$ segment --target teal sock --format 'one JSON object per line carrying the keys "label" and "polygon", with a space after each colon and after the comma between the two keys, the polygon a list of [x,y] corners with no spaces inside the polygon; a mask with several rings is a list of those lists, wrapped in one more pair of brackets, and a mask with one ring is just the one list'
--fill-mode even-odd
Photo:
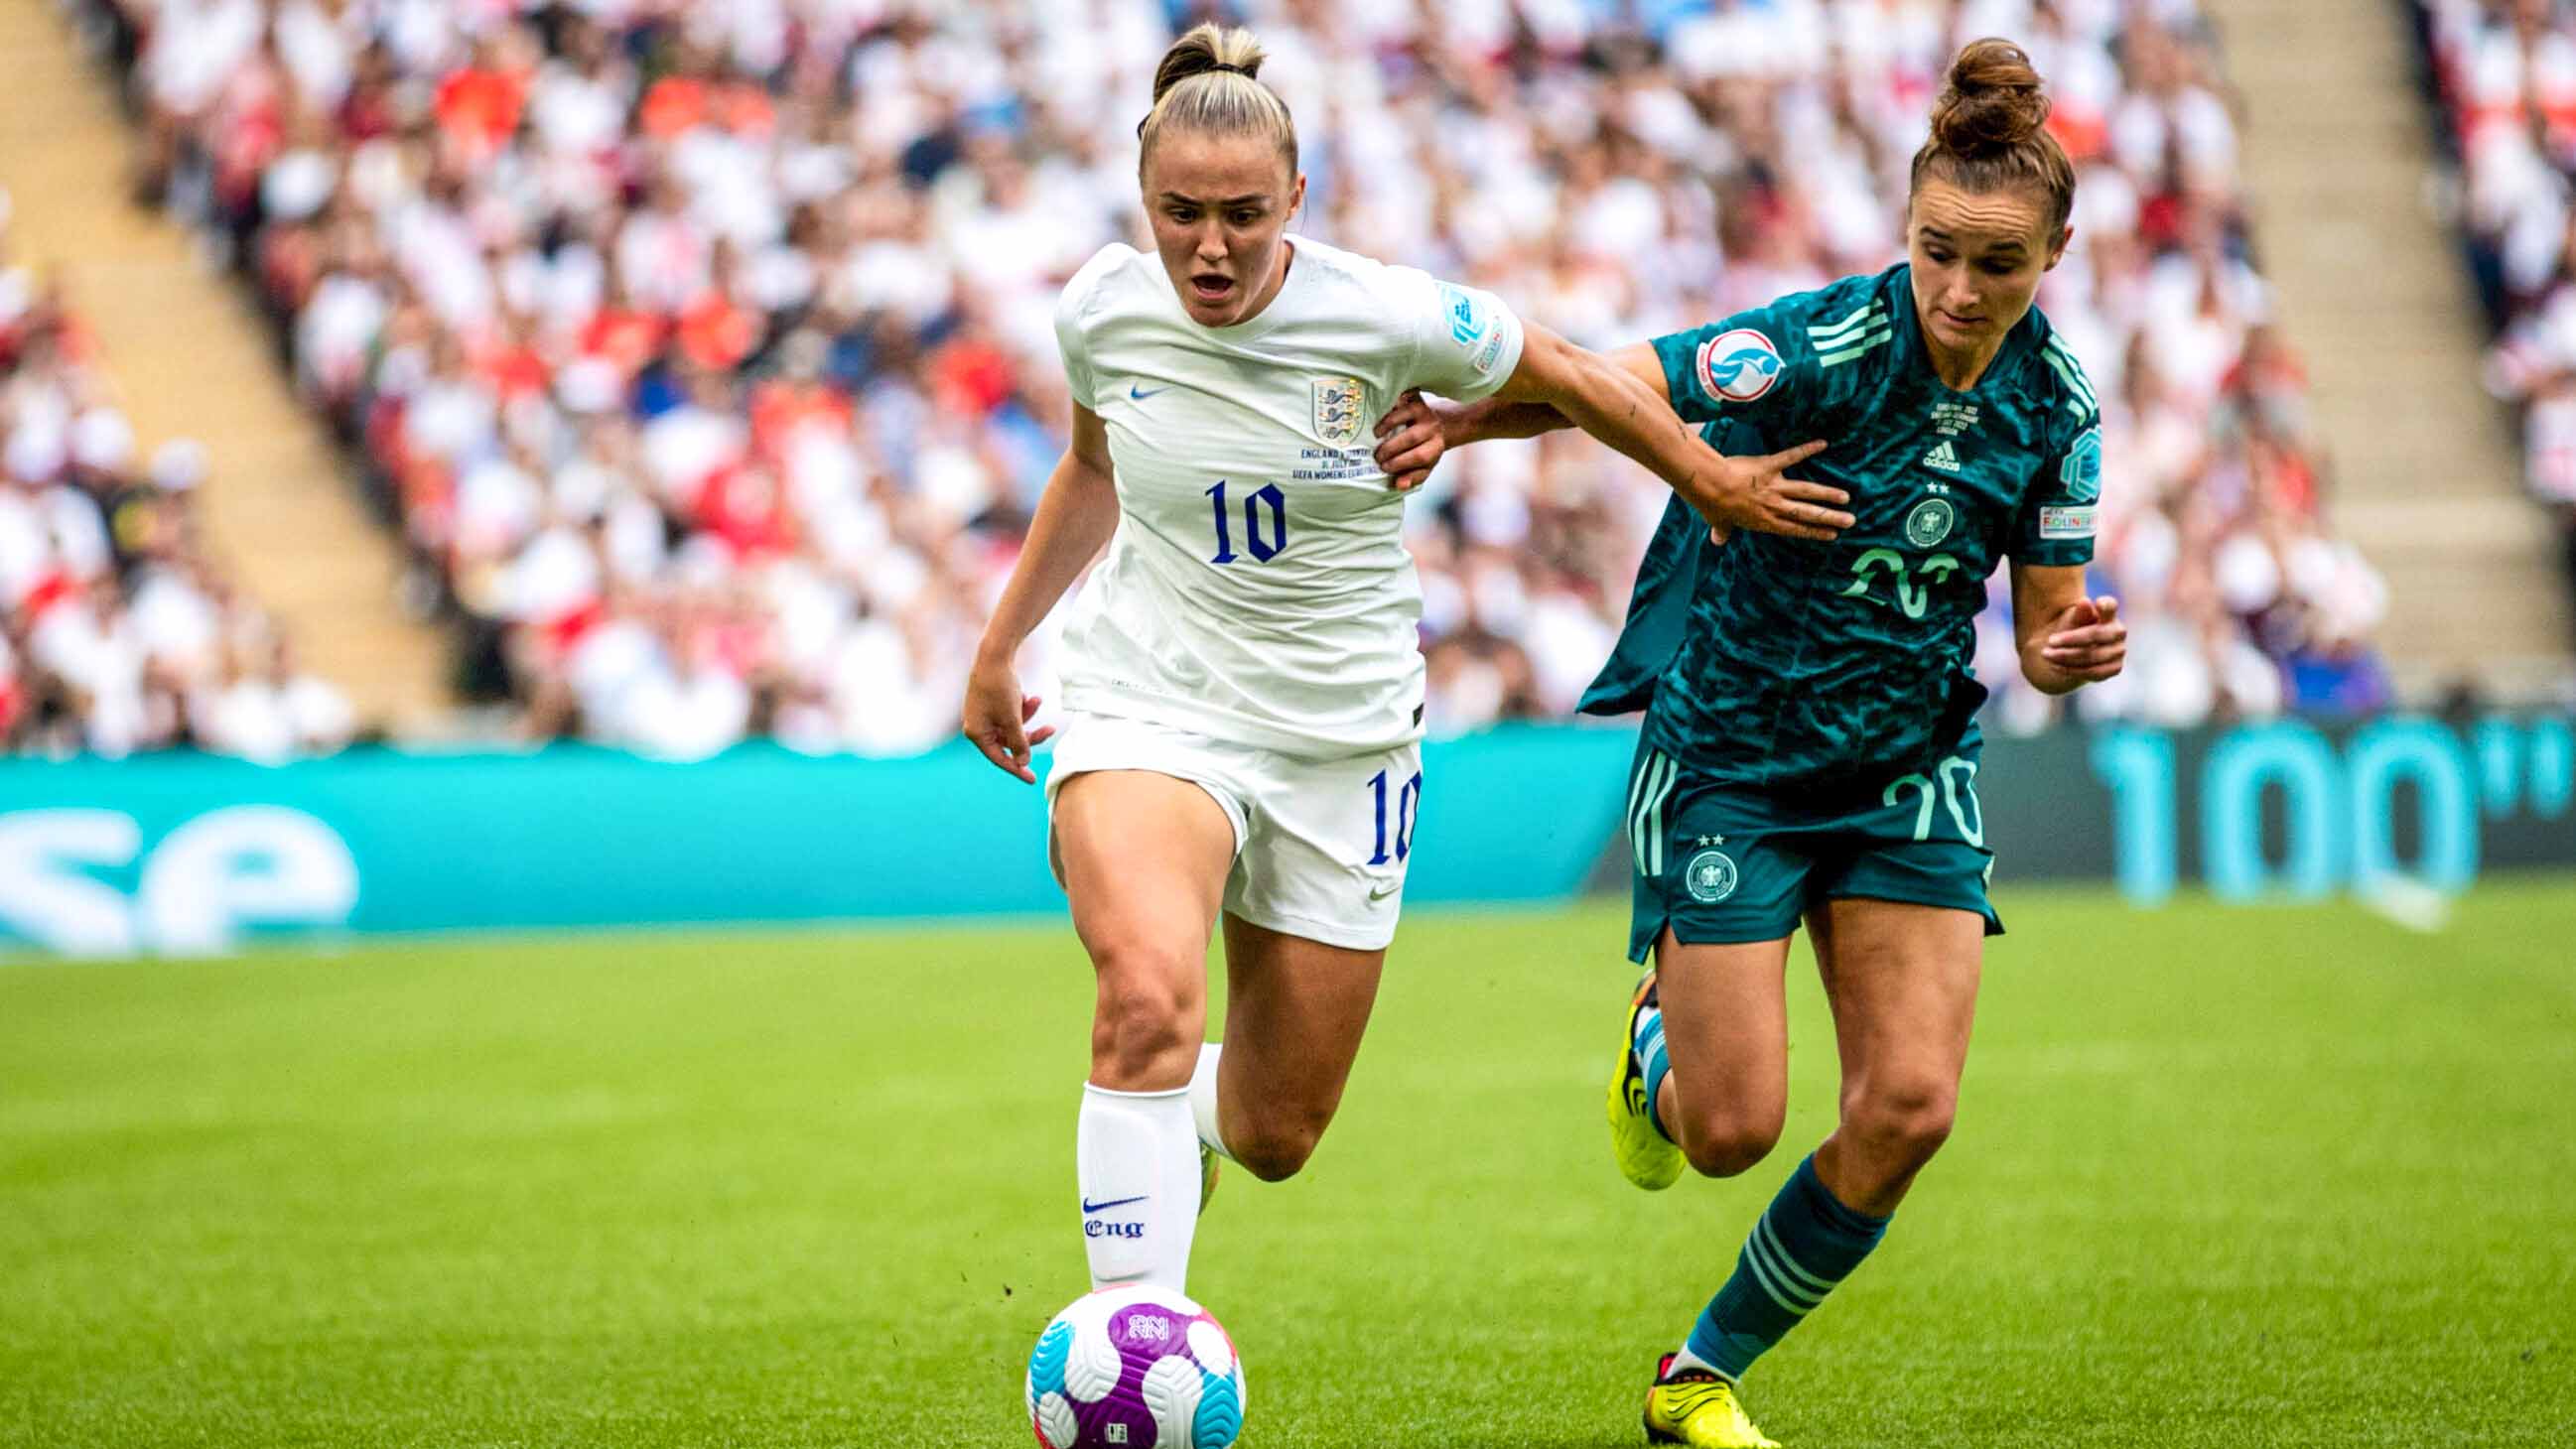
{"label": "teal sock", "polygon": [[1838,1201],[1817,1176],[1812,1155],[1803,1161],[1766,1210],[1746,1240],[1734,1272],[1704,1310],[1686,1341],[1683,1357],[1733,1382],[1820,1303],[1877,1245],[1890,1219],[1857,1212]]}
{"label": "teal sock", "polygon": [[1666,1047],[1664,1027],[1659,1009],[1649,1008],[1639,1014],[1632,1049],[1643,1077],[1647,1114],[1657,1133],[1670,1141],[1672,1136],[1665,1129],[1656,1108],[1661,1087],[1670,1071],[1669,1055]]}

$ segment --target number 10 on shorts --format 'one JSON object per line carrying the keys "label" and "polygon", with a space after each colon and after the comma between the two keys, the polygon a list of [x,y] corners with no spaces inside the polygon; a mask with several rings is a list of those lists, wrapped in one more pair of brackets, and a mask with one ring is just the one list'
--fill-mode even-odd
{"label": "number 10 on shorts", "polygon": [[1390,857],[1389,772],[1381,770],[1369,782],[1375,805],[1375,851],[1367,864],[1381,865],[1405,859],[1409,852],[1410,838],[1422,787],[1422,775],[1418,770],[1402,782],[1396,793],[1393,812],[1392,853]]}

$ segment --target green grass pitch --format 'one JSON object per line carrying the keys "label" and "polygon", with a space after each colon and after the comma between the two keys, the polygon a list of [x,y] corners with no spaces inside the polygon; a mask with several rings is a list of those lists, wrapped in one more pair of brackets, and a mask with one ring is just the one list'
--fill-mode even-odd
{"label": "green grass pitch", "polygon": [[[1084,1286],[1070,1163],[1090,983],[1068,930],[1031,928],[418,942],[218,963],[0,968],[0,1442],[16,1445],[1026,1445],[1021,1369],[1036,1329]],[[1958,1132],[1870,1262],[1748,1382],[1764,1426],[1799,1449],[1903,1446],[2568,1444],[2576,1441],[2576,884],[2490,885],[2438,936],[2413,935],[2353,907],[2130,910],[2096,893],[2006,892]],[[1787,1145],[1749,1178],[1638,1194],[1609,1165],[1598,1097],[1625,990],[1619,912],[1417,914],[1406,926],[1342,1116],[1304,1177],[1275,1187],[1233,1176],[1202,1223],[1193,1285],[1246,1351],[1252,1447],[1632,1445],[1643,1376],[1727,1270],[1748,1221],[1830,1119],[1832,1048],[1811,967],[1793,961],[1794,1105]]]}

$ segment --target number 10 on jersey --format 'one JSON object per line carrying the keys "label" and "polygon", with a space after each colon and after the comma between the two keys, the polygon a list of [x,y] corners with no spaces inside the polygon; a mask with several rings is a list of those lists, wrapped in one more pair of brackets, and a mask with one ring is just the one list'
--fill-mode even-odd
{"label": "number 10 on jersey", "polygon": [[[1255,562],[1268,562],[1284,548],[1287,542],[1284,509],[1284,496],[1276,484],[1268,484],[1243,496],[1241,507],[1246,550]],[[1235,550],[1228,504],[1229,480],[1220,480],[1204,492],[1212,499],[1217,550],[1210,562],[1221,565],[1236,563],[1240,557]]]}

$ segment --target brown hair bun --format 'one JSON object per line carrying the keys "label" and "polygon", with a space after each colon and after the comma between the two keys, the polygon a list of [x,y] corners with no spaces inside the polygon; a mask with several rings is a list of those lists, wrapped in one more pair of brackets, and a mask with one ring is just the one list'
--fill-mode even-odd
{"label": "brown hair bun", "polygon": [[1972,42],[1957,55],[1931,116],[1930,136],[1912,160],[1909,195],[1931,178],[1980,193],[2022,187],[2034,189],[2048,204],[2048,231],[2059,232],[2071,215],[2077,180],[2069,156],[2045,126],[2052,107],[2028,52],[2008,40],[1990,37]]}
{"label": "brown hair bun", "polygon": [[2028,54],[2015,44],[1997,37],[1973,41],[1958,54],[1932,114],[1931,133],[1937,145],[1965,159],[1976,159],[2014,148],[2041,133],[2052,107]]}

